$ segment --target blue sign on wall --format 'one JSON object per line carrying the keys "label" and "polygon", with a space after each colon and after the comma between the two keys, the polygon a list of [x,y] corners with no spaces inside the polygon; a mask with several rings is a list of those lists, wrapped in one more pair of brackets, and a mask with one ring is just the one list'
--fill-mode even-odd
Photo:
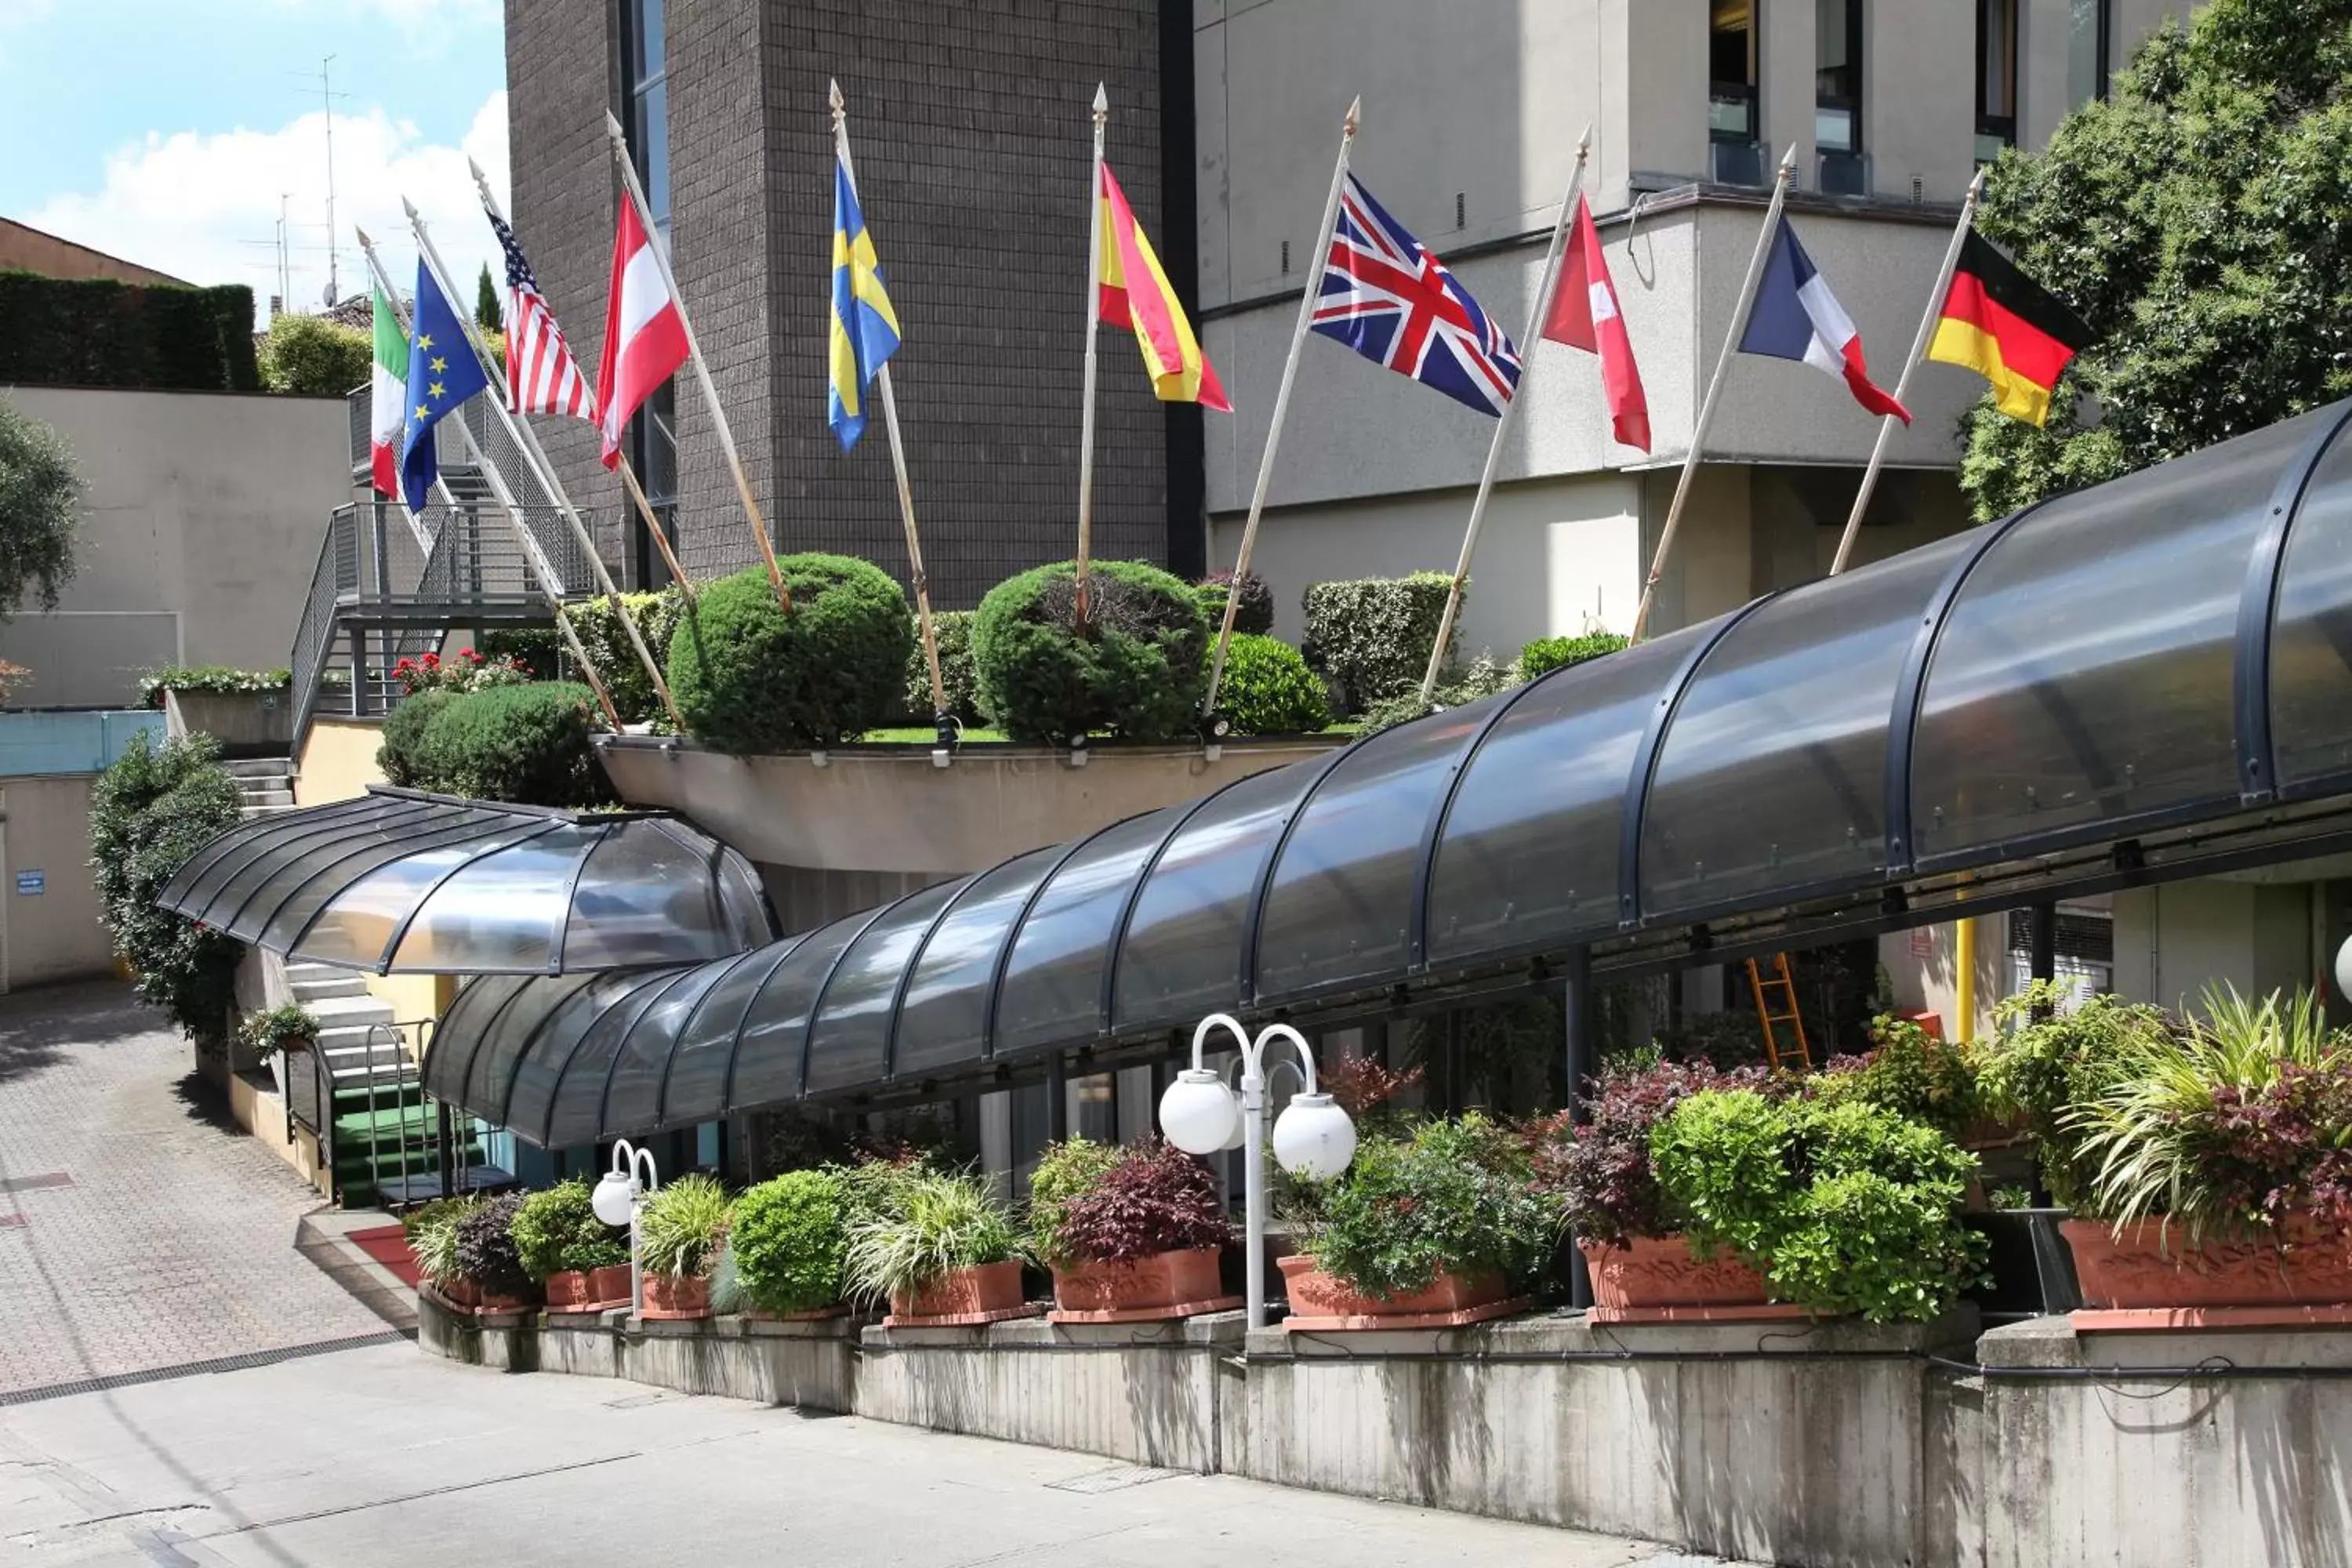
{"label": "blue sign on wall", "polygon": [[15,881],[16,892],[20,896],[44,896],[46,889],[46,875],[43,869],[24,869],[16,871]]}

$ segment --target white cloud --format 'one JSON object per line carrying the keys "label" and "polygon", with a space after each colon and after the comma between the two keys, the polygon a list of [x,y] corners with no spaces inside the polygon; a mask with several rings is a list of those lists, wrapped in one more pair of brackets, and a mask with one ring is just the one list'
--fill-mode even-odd
{"label": "white cloud", "polygon": [[[57,195],[24,216],[24,222],[197,283],[249,283],[262,310],[278,288],[278,259],[272,246],[284,194],[291,239],[289,261],[291,303],[304,310],[317,308],[328,285],[326,125],[316,110],[273,131],[155,133],[109,156],[100,191]],[[392,278],[404,290],[413,285],[416,251],[401,204],[404,195],[415,203],[469,310],[477,268],[487,260],[502,281],[495,238],[481,216],[467,159],[478,162],[502,207],[509,200],[506,93],[488,95],[457,146],[427,142],[411,122],[393,119],[380,106],[333,118],[336,283],[344,296],[365,290],[368,276],[353,234],[354,225],[369,231]],[[387,5],[427,6],[436,0],[376,0]]]}

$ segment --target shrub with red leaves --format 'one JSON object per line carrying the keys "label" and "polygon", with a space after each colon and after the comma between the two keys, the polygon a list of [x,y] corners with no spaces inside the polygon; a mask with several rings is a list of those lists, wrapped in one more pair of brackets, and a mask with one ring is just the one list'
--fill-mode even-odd
{"label": "shrub with red leaves", "polygon": [[1703,1060],[1640,1066],[1605,1065],[1589,1088],[1590,1121],[1571,1129],[1564,1113],[1538,1125],[1535,1155],[1538,1190],[1557,1194],[1564,1201],[1570,1227],[1580,1238],[1612,1243],[1672,1234],[1676,1227],[1650,1167],[1651,1131],[1680,1100],[1702,1090],[1751,1089],[1771,1095],[1785,1091],[1762,1067],[1723,1070]]}
{"label": "shrub with red leaves", "polygon": [[1223,1246],[1230,1233],[1224,1208],[1207,1164],[1160,1140],[1152,1139],[1131,1147],[1087,1192],[1066,1203],[1057,1232],[1061,1245],[1076,1258],[1107,1263],[1127,1262],[1159,1253]]}
{"label": "shrub with red leaves", "polygon": [[2352,1059],[2339,1058],[2325,1066],[2287,1063],[2273,1080],[2257,1089],[2217,1086],[2206,1134],[2208,1175],[2225,1195],[2230,1210],[2249,1227],[2273,1227],[2297,1211],[2308,1210],[2322,1225],[2337,1229],[2352,1224]]}
{"label": "shrub with red leaves", "polygon": [[1318,1076],[1318,1089],[1330,1094],[1336,1103],[1352,1118],[1360,1121],[1368,1112],[1382,1106],[1423,1079],[1423,1069],[1419,1066],[1394,1071],[1375,1059],[1361,1057],[1339,1059],[1326,1066]]}

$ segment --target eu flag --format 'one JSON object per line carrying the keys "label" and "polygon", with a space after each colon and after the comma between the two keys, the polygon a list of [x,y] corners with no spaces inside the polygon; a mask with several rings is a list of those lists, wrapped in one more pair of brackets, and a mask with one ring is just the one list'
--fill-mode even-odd
{"label": "eu flag", "polygon": [[900,341],[898,328],[847,167],[837,155],[832,267],[832,317],[830,331],[828,421],[845,451],[853,447],[866,424],[865,391]]}
{"label": "eu flag", "polygon": [[432,427],[442,418],[488,384],[480,362],[466,339],[458,317],[424,260],[420,257],[409,346],[401,467],[403,492],[411,510],[423,510],[438,469]]}

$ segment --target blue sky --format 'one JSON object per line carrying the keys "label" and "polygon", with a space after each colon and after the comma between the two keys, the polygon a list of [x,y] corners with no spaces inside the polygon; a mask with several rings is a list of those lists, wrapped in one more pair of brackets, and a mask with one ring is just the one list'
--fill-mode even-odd
{"label": "blue sky", "polygon": [[326,130],[318,75],[322,56],[332,55],[338,281],[344,294],[358,291],[363,275],[351,226],[366,226],[404,285],[415,264],[399,197],[415,200],[452,268],[467,275],[496,248],[473,201],[465,157],[479,160],[503,200],[506,176],[503,45],[499,0],[0,0],[0,214],[200,283],[248,282],[260,299],[277,290],[279,198],[287,197],[292,299],[314,308],[327,285]]}

